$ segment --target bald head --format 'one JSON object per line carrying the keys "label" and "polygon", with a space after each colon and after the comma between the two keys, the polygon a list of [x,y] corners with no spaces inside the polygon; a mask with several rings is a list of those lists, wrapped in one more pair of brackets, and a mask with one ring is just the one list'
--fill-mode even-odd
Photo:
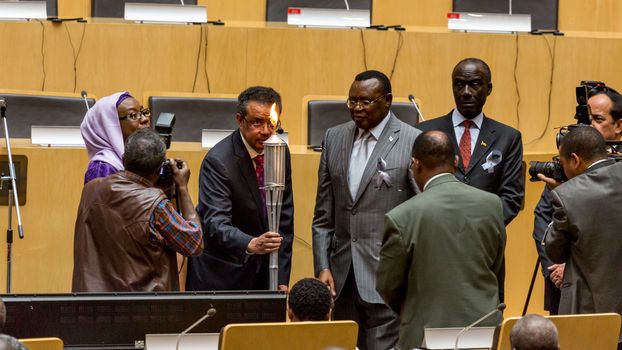
{"label": "bald head", "polygon": [[413,145],[412,156],[420,162],[429,170],[440,169],[454,173],[453,169],[455,160],[454,147],[447,134],[441,131],[434,130],[425,132],[417,137]]}
{"label": "bald head", "polygon": [[513,350],[559,350],[557,329],[551,321],[539,315],[534,314],[530,314],[521,318],[512,329],[510,335],[510,342]]}

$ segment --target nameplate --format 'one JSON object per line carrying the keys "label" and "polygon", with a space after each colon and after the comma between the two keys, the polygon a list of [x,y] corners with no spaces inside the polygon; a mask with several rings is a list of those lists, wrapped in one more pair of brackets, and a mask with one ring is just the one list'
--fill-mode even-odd
{"label": "nameplate", "polygon": [[192,5],[170,4],[138,3],[125,2],[124,20],[133,21],[144,23],[207,23],[207,11],[206,6]]}
{"label": "nameplate", "polygon": [[[179,350],[218,350],[220,333],[190,333],[182,336],[179,343]],[[178,334],[146,334],[145,339],[145,345],[147,350],[176,350],[176,346]]]}
{"label": "nameplate", "polygon": [[47,9],[45,1],[24,1],[20,2],[10,1],[0,1],[0,20],[15,20],[38,19],[47,19]]}
{"label": "nameplate", "polygon": [[234,130],[220,129],[202,129],[202,148],[209,149],[213,148],[216,144],[231,134]]}
{"label": "nameplate", "polygon": [[370,26],[371,19],[370,10],[366,9],[352,9],[348,10],[344,9],[303,8],[295,7],[288,8],[287,21],[288,25],[311,27],[348,28],[366,28]]}
{"label": "nameplate", "polygon": [[[454,349],[455,341],[459,333],[464,328],[424,328],[424,338],[423,347],[431,350]],[[488,349],[492,347],[495,327],[474,327],[463,333],[459,340],[458,349]]]}
{"label": "nameplate", "polygon": [[531,32],[531,14],[513,14],[477,13],[455,12],[448,14],[448,29],[452,30],[472,32],[493,32],[500,33],[523,32]]}
{"label": "nameplate", "polygon": [[81,134],[79,126],[39,126],[33,125],[31,128],[31,143],[35,145],[48,146],[82,147],[86,147]]}

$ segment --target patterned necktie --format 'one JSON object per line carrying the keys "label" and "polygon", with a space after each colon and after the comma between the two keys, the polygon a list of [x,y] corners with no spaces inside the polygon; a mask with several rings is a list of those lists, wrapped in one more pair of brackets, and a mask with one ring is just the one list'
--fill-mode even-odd
{"label": "patterned necktie", "polygon": [[459,147],[460,153],[462,159],[463,169],[466,171],[469,165],[471,157],[471,136],[470,129],[473,124],[472,120],[466,120],[462,122],[464,127],[464,131],[460,141]]}
{"label": "patterned necktie", "polygon": [[369,131],[365,131],[359,138],[355,143],[358,142],[359,143],[358,148],[353,146],[353,153],[351,157],[349,172],[349,188],[352,198],[355,198],[369,157],[368,144],[371,134]]}
{"label": "patterned necktie", "polygon": [[265,155],[261,154],[256,156],[253,160],[256,166],[255,167],[255,171],[261,197],[262,202],[265,210],[265,200],[266,202],[265,194],[264,185],[265,187],[264,180],[264,156]]}

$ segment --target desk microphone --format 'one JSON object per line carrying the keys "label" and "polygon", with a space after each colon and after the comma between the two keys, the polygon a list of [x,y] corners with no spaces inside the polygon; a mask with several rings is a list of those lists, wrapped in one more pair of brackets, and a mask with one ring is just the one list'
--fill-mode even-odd
{"label": "desk microphone", "polygon": [[418,106],[415,100],[415,99],[414,95],[410,94],[408,97],[408,98],[412,104],[413,104],[419,115],[423,122],[425,119]]}
{"label": "desk microphone", "polygon": [[207,310],[206,314],[193,324],[179,334],[177,338],[175,350],[179,350],[179,346],[182,336],[184,335],[195,327],[206,319],[214,316],[217,312],[215,308],[211,307]]}
{"label": "desk microphone", "polygon": [[3,117],[5,113],[6,112],[7,106],[6,101],[4,97],[0,97],[0,111]]}
{"label": "desk microphone", "polygon": [[81,93],[81,95],[86,105],[87,111],[87,113],[90,109],[88,102],[87,97],[88,96],[86,91],[84,90],[82,90]]}
{"label": "desk microphone", "polygon": [[485,315],[476,321],[462,329],[458,334],[455,340],[454,350],[458,350],[458,343],[460,338],[464,333],[491,316],[497,312],[497,311],[502,312],[506,307],[505,303],[500,303],[496,308]]}

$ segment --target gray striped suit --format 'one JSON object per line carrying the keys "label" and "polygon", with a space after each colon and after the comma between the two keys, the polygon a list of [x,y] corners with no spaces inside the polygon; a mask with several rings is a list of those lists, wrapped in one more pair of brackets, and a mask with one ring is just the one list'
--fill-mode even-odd
{"label": "gray striped suit", "polygon": [[[355,199],[350,195],[348,181],[348,171],[352,147],[357,129],[354,122],[348,122],[327,130],[323,143],[324,148],[319,167],[317,196],[312,229],[313,233],[314,267],[316,275],[324,269],[330,269],[333,275],[337,295],[335,316],[339,317],[337,310],[341,304],[355,303],[348,296],[340,297],[350,270],[354,275],[356,290],[363,301],[372,304],[384,304],[383,300],[376,291],[376,273],[384,228],[384,215],[393,208],[414,195],[414,188],[409,173],[412,146],[420,131],[402,122],[391,113],[389,119],[376,144],[367,164]],[[367,329],[368,348],[387,349],[396,344],[398,323],[392,314],[393,322],[389,329],[381,327],[366,327],[362,324],[358,327]],[[379,181],[378,162],[380,158],[386,162],[385,172],[390,178],[390,185],[385,181]]]}

